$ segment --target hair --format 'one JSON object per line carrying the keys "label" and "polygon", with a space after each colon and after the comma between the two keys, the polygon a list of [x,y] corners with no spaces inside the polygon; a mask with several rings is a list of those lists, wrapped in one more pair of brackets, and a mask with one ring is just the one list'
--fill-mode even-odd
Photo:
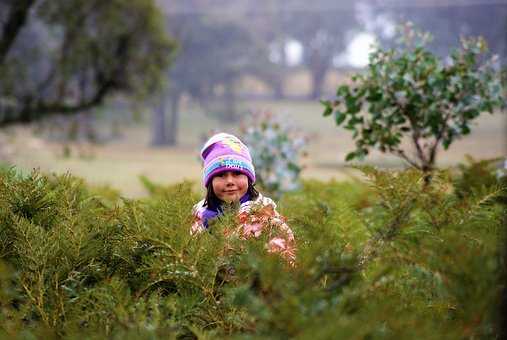
{"label": "hair", "polygon": [[[214,210],[219,208],[224,202],[217,197],[213,190],[212,182],[212,178],[208,183],[207,190],[205,200],[203,205],[208,208]],[[247,192],[246,192],[252,200],[256,199],[259,195],[259,193],[255,188],[255,184],[252,183],[250,179],[248,179],[248,185]]]}

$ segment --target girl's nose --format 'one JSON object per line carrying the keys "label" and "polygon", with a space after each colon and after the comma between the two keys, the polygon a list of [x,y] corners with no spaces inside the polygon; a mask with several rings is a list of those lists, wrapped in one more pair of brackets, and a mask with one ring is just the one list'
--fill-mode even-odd
{"label": "girl's nose", "polygon": [[225,179],[227,183],[232,183],[233,181],[234,175],[233,177],[232,173],[228,172],[227,174],[226,172]]}

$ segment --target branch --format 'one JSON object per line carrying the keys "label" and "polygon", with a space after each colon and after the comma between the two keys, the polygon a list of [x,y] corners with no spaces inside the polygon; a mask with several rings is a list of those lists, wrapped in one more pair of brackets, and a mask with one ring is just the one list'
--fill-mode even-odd
{"label": "branch", "polygon": [[[444,119],[444,123],[442,129],[441,129],[436,137],[435,141],[431,147],[430,152],[430,164],[433,164],[436,155],[436,151],[439,143],[440,141],[443,137],[448,125],[447,123],[451,116],[451,108],[449,104],[445,105],[448,109],[442,109],[446,111],[446,115]],[[458,95],[454,101],[454,104],[461,102],[464,98],[466,94],[466,93],[463,89]]]}
{"label": "branch", "polygon": [[[442,128],[439,132],[435,139],[435,141],[431,147],[430,156],[430,161],[432,165],[433,163],[436,155],[436,151],[439,143],[442,138],[443,138],[444,134],[444,133],[447,129],[448,123],[447,125],[449,118],[450,120],[451,114],[450,108],[451,107],[447,106],[446,115],[444,119],[444,123]],[[462,90],[459,95],[456,101],[456,102],[460,102],[464,97],[464,93]]]}
{"label": "branch", "polygon": [[377,257],[384,246],[398,235],[402,227],[409,221],[410,215],[415,206],[415,199],[413,198],[403,203],[398,209],[393,211],[395,215],[392,219],[385,227],[383,232],[378,233],[368,240],[359,258],[358,267],[360,270],[366,267],[373,259]]}
{"label": "branch", "polygon": [[17,36],[25,24],[30,8],[32,7],[36,0],[19,0],[13,2],[10,9],[7,20],[4,25],[2,30],[2,34],[0,42],[0,65],[2,65],[6,56],[13,44]]}
{"label": "branch", "polygon": [[[421,161],[422,163],[422,170],[426,166],[427,162],[426,158],[419,142],[420,135],[420,131],[413,117],[405,112],[403,115],[409,118],[410,123],[412,127],[413,132],[412,135],[412,140],[416,149],[417,155]],[[421,169],[419,166],[416,168]]]}
{"label": "branch", "polygon": [[420,144],[419,145],[420,133],[419,129],[414,129],[414,131],[412,135],[412,140],[416,149],[417,154],[419,158],[420,158],[422,162],[422,165],[424,168],[427,163],[428,162],[426,158],[423,150]]}
{"label": "branch", "polygon": [[407,156],[403,150],[399,149],[392,149],[391,151],[394,155],[399,157],[406,161],[408,163],[415,168],[421,170],[421,166],[412,160]]}
{"label": "branch", "polygon": [[430,158],[429,160],[430,164],[433,164],[435,160],[436,154],[437,149],[440,142],[444,135],[444,133],[447,129],[447,123],[450,117],[450,113],[449,111],[444,119],[444,124],[442,128],[437,135],[433,144],[431,145],[430,150]]}
{"label": "branch", "polygon": [[128,84],[124,84],[121,80],[124,75],[129,59],[129,52],[132,47],[130,36],[127,34],[119,38],[118,45],[115,52],[116,60],[118,60],[114,69],[107,72],[107,75],[96,66],[95,81],[96,79],[97,89],[93,96],[87,100],[84,100],[76,104],[65,105],[63,101],[56,101],[48,103],[41,100],[34,101],[33,97],[25,98],[18,98],[18,103],[24,103],[21,109],[12,108],[9,112],[8,110],[2,112],[0,107],[0,127],[5,127],[17,123],[29,123],[40,119],[45,116],[60,114],[69,115],[85,111],[102,104],[106,96],[116,90],[128,89]]}
{"label": "branch", "polygon": [[18,123],[31,123],[43,117],[59,114],[69,115],[74,114],[88,110],[102,103],[106,95],[107,95],[116,89],[115,84],[111,79],[103,84],[92,98],[86,101],[73,105],[65,105],[60,102],[47,103],[40,101],[33,105],[28,104],[20,111],[15,110],[0,112],[0,127],[4,127]]}
{"label": "branch", "polygon": [[64,65],[67,58],[68,53],[71,49],[71,45],[76,41],[76,37],[80,30],[83,30],[83,27],[87,18],[93,14],[93,11],[97,10],[97,9],[101,3],[100,1],[96,1],[91,3],[88,9],[83,10],[75,19],[73,25],[69,26],[65,32],[62,44],[60,50],[60,54],[57,60],[52,65],[52,69],[48,73],[47,77],[37,87],[36,94],[40,99],[45,89],[49,87],[51,83],[56,78],[58,69],[60,66]]}

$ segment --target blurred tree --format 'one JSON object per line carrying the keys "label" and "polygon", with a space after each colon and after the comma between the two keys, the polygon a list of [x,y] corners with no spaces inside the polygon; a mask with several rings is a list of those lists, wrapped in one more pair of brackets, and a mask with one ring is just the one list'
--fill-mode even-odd
{"label": "blurred tree", "polygon": [[[224,16],[218,18],[211,14],[204,15],[193,10],[197,8],[205,8],[206,4],[198,0],[194,0],[189,8],[180,3],[179,12],[171,12],[172,8],[167,8],[167,19],[169,33],[179,41],[179,52],[168,74],[169,84],[165,94],[154,111],[152,145],[177,145],[177,134],[179,118],[180,102],[183,95],[187,95],[198,102],[208,114],[217,114],[210,104],[217,101],[223,104],[220,108],[217,117],[226,121],[236,121],[236,89],[237,83],[241,76],[259,72],[260,68],[267,64],[267,54],[262,43],[253,36],[237,18]],[[170,106],[171,116],[167,125],[165,119],[166,106]]]}
{"label": "blurred tree", "polygon": [[266,58],[266,63],[263,67],[259,67],[255,76],[271,87],[275,101],[285,98],[284,87],[284,79],[291,69],[288,63],[287,46],[291,38],[288,31],[285,28],[290,17],[290,12],[286,10],[284,3],[278,0],[263,0],[261,9],[259,2],[251,2],[246,4],[246,20],[250,32],[265,44],[266,48],[265,50],[268,54]]}
{"label": "blurred tree", "polygon": [[51,114],[71,114],[84,111],[101,104],[107,96],[119,92],[141,95],[152,93],[161,83],[161,75],[168,65],[174,45],[167,37],[163,29],[160,13],[152,0],[134,0],[126,2],[119,0],[102,1],[98,0],[9,0],[0,2],[0,21],[1,25],[0,48],[0,127],[17,122],[30,122]]}
{"label": "blurred tree", "polygon": [[300,42],[303,46],[303,62],[311,74],[312,84],[312,88],[310,96],[311,99],[319,99],[322,95],[322,89],[327,72],[333,66],[333,62],[335,58],[344,52],[352,32],[359,30],[359,24],[356,15],[355,1],[350,0],[337,2],[333,0],[315,0],[310,3],[302,0],[292,0],[285,3],[285,4],[290,13],[285,26],[285,30],[296,40]]}
{"label": "blurred tree", "polygon": [[433,34],[435,39],[428,47],[440,56],[445,57],[450,54],[450,46],[455,46],[461,36],[482,36],[487,42],[491,52],[499,55],[505,64],[507,56],[507,2],[483,2],[472,0],[466,0],[443,3],[420,0],[411,1],[409,5],[402,1],[395,1],[387,5],[383,2],[372,0],[365,2],[373,7],[373,11],[378,14],[387,14],[395,22],[402,22],[409,21],[413,22],[419,27]]}

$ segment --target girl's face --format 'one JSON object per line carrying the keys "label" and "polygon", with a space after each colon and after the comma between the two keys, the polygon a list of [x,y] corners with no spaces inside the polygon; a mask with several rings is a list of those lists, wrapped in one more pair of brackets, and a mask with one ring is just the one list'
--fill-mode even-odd
{"label": "girl's face", "polygon": [[248,177],[240,172],[238,171],[227,171],[219,174],[213,177],[212,182],[212,187],[215,194],[219,199],[223,201],[228,203],[235,202],[239,201],[242,196],[246,194],[248,187]]}

